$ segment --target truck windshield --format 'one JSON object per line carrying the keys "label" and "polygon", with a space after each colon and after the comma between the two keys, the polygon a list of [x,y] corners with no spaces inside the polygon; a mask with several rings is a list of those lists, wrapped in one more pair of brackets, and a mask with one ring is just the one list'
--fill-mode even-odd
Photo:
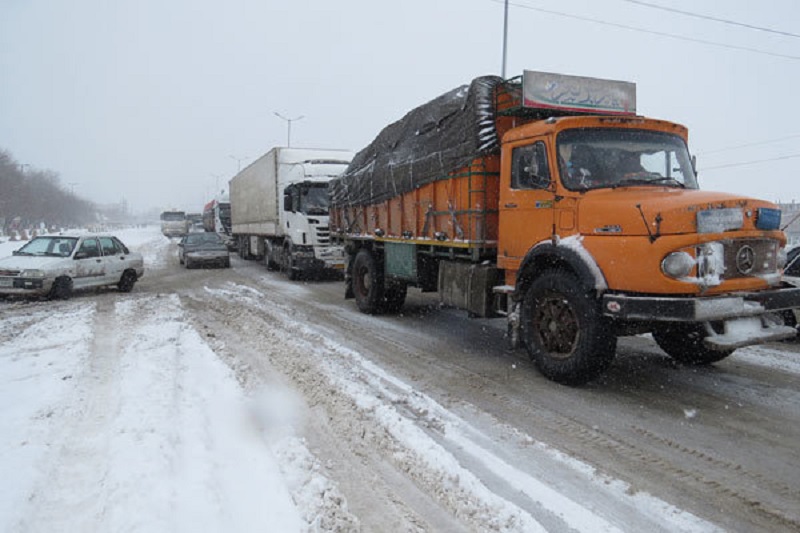
{"label": "truck windshield", "polygon": [[321,184],[319,185],[313,185],[302,189],[301,194],[299,210],[303,213],[309,215],[327,215],[329,210],[329,197],[327,184]]}
{"label": "truck windshield", "polygon": [[575,129],[562,131],[557,137],[557,149],[559,157],[559,168],[563,183],[569,190],[581,190],[630,186],[662,186],[698,189],[696,178],[686,145],[681,137],[667,133],[626,129]]}

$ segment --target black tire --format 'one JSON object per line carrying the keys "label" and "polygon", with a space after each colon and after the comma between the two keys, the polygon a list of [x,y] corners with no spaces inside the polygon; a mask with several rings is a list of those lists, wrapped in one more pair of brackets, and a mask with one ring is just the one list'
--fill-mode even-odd
{"label": "black tire", "polygon": [[223,265],[224,268],[230,268],[231,266],[231,262],[230,257],[226,257],[224,260]]}
{"label": "black tire", "polygon": [[685,365],[707,365],[721,360],[732,354],[736,349],[722,350],[715,350],[706,346],[703,341],[708,335],[703,323],[676,323],[655,329],[652,334],[658,346],[672,358]]}
{"label": "black tire", "polygon": [[616,337],[608,320],[602,316],[597,300],[582,288],[578,280],[571,274],[561,271],[549,271],[534,280],[525,294],[522,305],[521,320],[521,335],[530,356],[542,374],[554,381],[569,385],[581,385],[601,375],[612,363],[616,348]]}
{"label": "black tire", "polygon": [[188,257],[185,260],[185,268],[187,269],[191,269],[195,266],[193,262],[192,263]]}
{"label": "black tire", "polygon": [[402,309],[407,295],[407,284],[399,281],[392,281],[390,282],[385,282],[384,295],[382,306],[382,310],[387,313],[397,313]]}
{"label": "black tire", "polygon": [[118,290],[125,293],[130,292],[133,288],[137,280],[137,276],[134,271],[126,270],[122,275],[120,280],[117,285]]}
{"label": "black tire", "polygon": [[67,300],[72,296],[73,286],[72,278],[67,277],[59,277],[54,281],[49,294],[49,298],[52,300],[58,299]]}
{"label": "black tire", "polygon": [[376,314],[383,311],[384,293],[384,276],[372,253],[366,249],[360,249],[353,260],[352,273],[353,292],[358,307],[361,312],[369,314]]}

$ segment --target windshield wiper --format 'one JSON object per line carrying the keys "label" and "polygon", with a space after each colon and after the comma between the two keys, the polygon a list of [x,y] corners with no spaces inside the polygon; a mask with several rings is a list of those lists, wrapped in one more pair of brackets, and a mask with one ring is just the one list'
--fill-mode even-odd
{"label": "windshield wiper", "polygon": [[661,184],[664,182],[671,182],[681,188],[685,188],[685,184],[672,177],[666,177],[654,174],[653,177],[644,177],[643,175],[635,176],[627,178],[623,178],[611,187],[614,188],[630,185],[644,185]]}

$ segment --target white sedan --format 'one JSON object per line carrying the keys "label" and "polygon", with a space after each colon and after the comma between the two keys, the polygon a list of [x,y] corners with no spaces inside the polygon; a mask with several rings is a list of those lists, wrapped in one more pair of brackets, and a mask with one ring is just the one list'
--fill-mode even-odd
{"label": "white sedan", "polygon": [[36,237],[14,252],[12,256],[0,260],[0,295],[41,296],[64,299],[69,298],[74,290],[116,285],[120,292],[129,292],[144,273],[142,254],[130,251],[115,235],[93,235],[70,236],[58,235]]}

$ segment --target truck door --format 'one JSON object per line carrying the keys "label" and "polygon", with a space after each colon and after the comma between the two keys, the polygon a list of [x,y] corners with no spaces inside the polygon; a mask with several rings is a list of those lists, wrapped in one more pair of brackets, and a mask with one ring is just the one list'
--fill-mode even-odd
{"label": "truck door", "polygon": [[[516,272],[527,252],[534,244],[550,237],[553,233],[554,217],[555,189],[550,168],[546,141],[542,139],[527,139],[517,146],[511,145],[503,148],[501,164],[501,182],[499,216],[498,265],[510,272]],[[513,281],[507,278],[507,283]]]}

